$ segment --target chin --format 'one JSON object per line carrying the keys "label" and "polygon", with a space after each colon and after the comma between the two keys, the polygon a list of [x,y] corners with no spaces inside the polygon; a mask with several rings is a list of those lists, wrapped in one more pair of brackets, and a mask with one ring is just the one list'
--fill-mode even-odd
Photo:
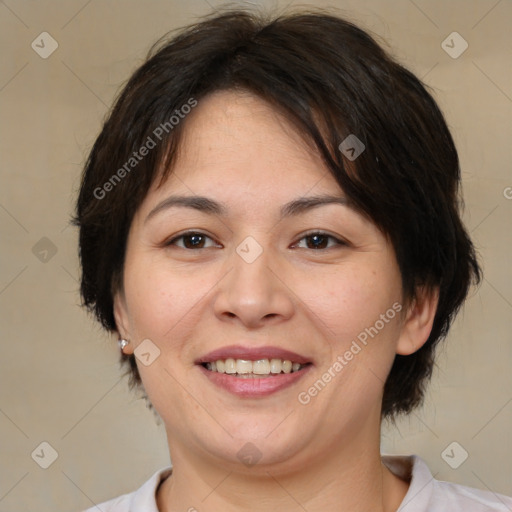
{"label": "chin", "polygon": [[[272,433],[271,422],[260,426],[240,425],[237,429],[231,430],[236,433],[232,437],[222,430],[222,434],[205,439],[203,435],[198,441],[203,450],[222,464],[232,465],[236,466],[236,470],[250,470],[253,474],[259,470],[264,471],[280,467],[284,470],[288,464],[290,469],[297,468],[298,459],[304,457],[308,441],[304,428],[299,428],[295,431],[281,429]],[[273,428],[279,424],[281,420],[272,422]],[[202,434],[204,430],[198,434]]]}

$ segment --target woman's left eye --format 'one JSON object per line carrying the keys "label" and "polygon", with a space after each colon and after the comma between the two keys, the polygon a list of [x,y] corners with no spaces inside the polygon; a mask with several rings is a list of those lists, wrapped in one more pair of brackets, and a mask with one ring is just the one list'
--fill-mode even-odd
{"label": "woman's left eye", "polygon": [[[310,242],[306,242],[306,247],[300,247],[303,248],[316,250],[321,249],[326,249],[330,248],[334,246],[345,246],[348,244],[346,242],[326,233],[320,232],[314,232],[306,235],[301,238],[296,246],[300,246],[299,245],[301,241],[305,240]],[[329,245],[329,240],[334,241],[333,245]]]}

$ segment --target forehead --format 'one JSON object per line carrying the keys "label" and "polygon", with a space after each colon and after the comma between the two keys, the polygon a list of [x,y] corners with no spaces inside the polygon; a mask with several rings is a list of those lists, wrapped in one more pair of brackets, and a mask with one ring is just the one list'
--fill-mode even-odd
{"label": "forehead", "polygon": [[310,192],[319,193],[341,194],[341,189],[325,165],[314,145],[271,105],[258,97],[248,92],[218,91],[200,100],[197,106],[186,118],[178,152],[172,171],[160,188],[158,179],[150,191],[156,201],[171,190],[195,194],[251,196],[271,197],[275,200],[287,201],[291,197],[304,195]]}

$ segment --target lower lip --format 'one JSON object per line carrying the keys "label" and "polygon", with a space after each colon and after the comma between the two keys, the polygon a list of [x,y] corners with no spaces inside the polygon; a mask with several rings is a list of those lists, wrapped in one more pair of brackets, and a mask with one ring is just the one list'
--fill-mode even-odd
{"label": "lower lip", "polygon": [[241,378],[228,374],[210,371],[199,364],[199,368],[208,379],[214,384],[242,398],[250,398],[265,397],[295,384],[308,372],[312,365],[308,365],[304,368],[298,371],[286,374],[282,373],[271,377],[255,378]]}

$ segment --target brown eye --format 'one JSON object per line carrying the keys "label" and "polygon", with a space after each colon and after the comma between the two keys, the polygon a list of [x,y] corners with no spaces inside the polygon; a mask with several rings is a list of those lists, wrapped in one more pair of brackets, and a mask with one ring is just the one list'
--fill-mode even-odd
{"label": "brown eye", "polygon": [[[210,237],[202,233],[198,232],[187,232],[171,240],[164,245],[169,246],[175,246],[186,249],[202,249],[210,247],[215,246],[215,244],[209,246],[205,246],[208,240],[213,241]],[[181,244],[177,242],[182,241]]]}
{"label": "brown eye", "polygon": [[[326,249],[338,246],[345,246],[347,245],[344,241],[340,240],[333,236],[326,233],[320,232],[316,232],[308,234],[301,239],[297,245],[300,247],[300,242],[304,240],[306,241],[305,248],[303,245],[301,248],[311,249],[316,250],[322,249]],[[330,241],[334,241],[334,243],[330,245]]]}

